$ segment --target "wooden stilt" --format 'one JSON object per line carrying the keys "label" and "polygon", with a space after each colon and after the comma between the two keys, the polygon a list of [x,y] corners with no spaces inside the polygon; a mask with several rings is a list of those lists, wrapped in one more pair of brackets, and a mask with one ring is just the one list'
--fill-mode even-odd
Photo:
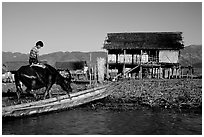
{"label": "wooden stilt", "polygon": [[170,68],[168,68],[168,79],[170,79]]}
{"label": "wooden stilt", "polygon": [[159,70],[159,78],[162,78],[162,69],[160,65]]}
{"label": "wooden stilt", "polygon": [[125,64],[126,62],[125,58],[126,54],[126,50],[124,50],[124,57],[123,70],[123,76],[125,73]]}
{"label": "wooden stilt", "polygon": [[165,78],[165,68],[162,68],[162,78]]}
{"label": "wooden stilt", "polygon": [[154,69],[152,65],[151,72],[151,78],[154,78]]}
{"label": "wooden stilt", "polygon": [[95,64],[94,69],[94,80],[96,84],[97,82],[97,71],[96,70],[97,68]]}
{"label": "wooden stilt", "polygon": [[158,68],[156,68],[156,74],[157,80],[159,76],[158,75]]}
{"label": "wooden stilt", "polygon": [[109,66],[108,57],[108,53],[107,51],[107,56],[106,69],[106,78],[109,79]]}
{"label": "wooden stilt", "polygon": [[91,83],[92,76],[91,72],[92,74],[91,66],[91,52],[90,55],[90,60],[89,73],[89,83],[91,86],[92,81]]}
{"label": "wooden stilt", "polygon": [[139,78],[142,79],[142,65],[140,65],[140,71]]}
{"label": "wooden stilt", "polygon": [[176,80],[178,77],[178,68],[176,68]]}

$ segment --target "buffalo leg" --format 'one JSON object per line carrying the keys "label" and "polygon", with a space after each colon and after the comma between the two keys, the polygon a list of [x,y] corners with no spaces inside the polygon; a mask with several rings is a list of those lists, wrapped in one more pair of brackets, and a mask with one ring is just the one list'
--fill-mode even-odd
{"label": "buffalo leg", "polygon": [[16,92],[18,100],[20,99],[20,96],[22,92],[22,89],[20,85],[17,85],[16,88]]}
{"label": "buffalo leg", "polygon": [[52,86],[52,85],[49,84],[46,88],[44,96],[44,98],[45,100],[48,93],[49,93],[49,97],[51,98],[51,95],[50,90]]}
{"label": "buffalo leg", "polygon": [[21,84],[19,80],[17,75],[15,75],[15,79],[16,91],[17,97],[19,102],[20,97],[20,93],[21,94],[23,90],[22,89]]}
{"label": "buffalo leg", "polygon": [[69,90],[67,92],[68,96],[70,99],[71,101],[71,97],[70,94],[72,91],[71,85],[69,83],[68,88]]}

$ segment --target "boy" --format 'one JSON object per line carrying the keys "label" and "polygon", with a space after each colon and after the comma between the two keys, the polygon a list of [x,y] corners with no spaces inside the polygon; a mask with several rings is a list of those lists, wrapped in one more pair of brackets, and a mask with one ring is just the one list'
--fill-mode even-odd
{"label": "boy", "polygon": [[30,52],[29,60],[29,64],[32,65],[34,65],[39,64],[38,59],[39,54],[38,56],[38,54],[41,47],[43,47],[43,42],[42,41],[38,41],[35,46],[35,47],[32,48]]}
{"label": "boy", "polygon": [[[29,58],[29,62],[30,66],[35,66],[42,67],[44,69],[46,66],[43,64],[39,63],[38,58],[39,55],[38,54],[41,47],[43,47],[43,45],[44,45],[42,41],[38,41],[35,46],[31,49]],[[40,76],[39,76],[37,72],[36,73],[36,74],[41,83],[45,83],[44,82]]]}

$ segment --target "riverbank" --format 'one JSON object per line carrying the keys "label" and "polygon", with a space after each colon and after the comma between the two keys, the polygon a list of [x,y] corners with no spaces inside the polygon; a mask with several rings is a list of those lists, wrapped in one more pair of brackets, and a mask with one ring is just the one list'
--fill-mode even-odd
{"label": "riverbank", "polygon": [[147,106],[153,108],[175,109],[179,109],[194,110],[202,112],[202,80],[200,79],[164,79],[140,80],[126,79],[114,83],[114,84],[111,95],[107,97],[99,103],[98,104],[100,105],[95,104],[95,106],[108,106],[111,108],[116,108],[133,109],[137,108],[141,106]]}
{"label": "riverbank", "polygon": [[[149,79],[143,80],[125,79],[112,83],[111,85],[107,90],[111,90],[111,94],[107,97],[101,100],[98,100],[90,103],[90,105],[85,104],[85,107],[90,107],[96,109],[96,108],[115,109],[137,109],[142,106],[147,106],[153,108],[176,109],[183,109],[190,110],[195,109],[202,112],[202,79]],[[89,87],[85,85],[80,85],[72,84],[73,92],[78,92],[76,91],[84,90]],[[52,94],[57,95],[64,94],[59,87],[55,85],[51,90]],[[16,100],[12,100],[8,98],[3,98],[2,106],[12,105],[11,103],[15,104]],[[5,92],[14,92],[15,87],[6,85],[8,86],[3,86],[2,91]],[[35,101],[31,98],[22,100],[22,103],[30,102]],[[41,91],[42,93],[42,88]]]}

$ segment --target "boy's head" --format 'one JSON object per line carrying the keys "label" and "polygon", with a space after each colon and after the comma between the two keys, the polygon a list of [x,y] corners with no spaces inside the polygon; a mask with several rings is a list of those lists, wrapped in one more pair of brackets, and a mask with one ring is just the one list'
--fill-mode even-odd
{"label": "boy's head", "polygon": [[36,46],[38,49],[42,47],[43,47],[43,42],[42,41],[38,41],[36,44]]}

